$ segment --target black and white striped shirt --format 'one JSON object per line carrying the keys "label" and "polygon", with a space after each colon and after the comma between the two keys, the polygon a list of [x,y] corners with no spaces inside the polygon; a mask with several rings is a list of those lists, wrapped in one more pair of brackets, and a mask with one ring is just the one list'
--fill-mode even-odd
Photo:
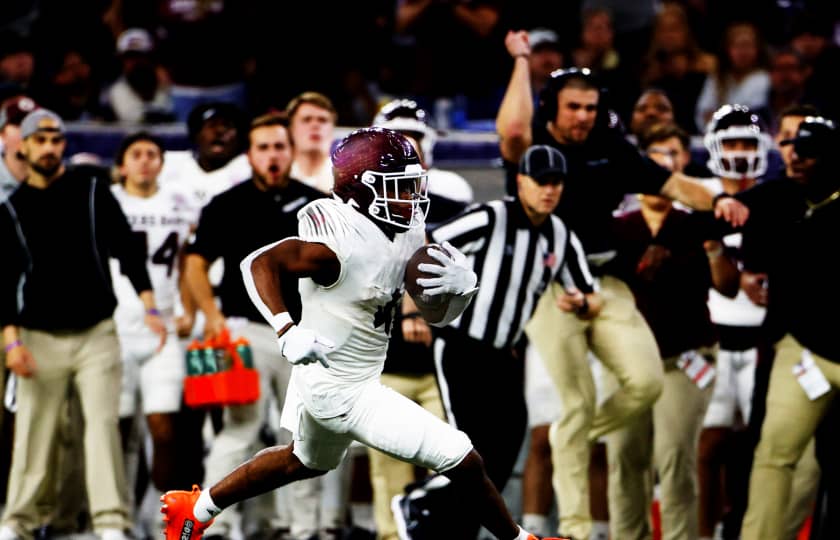
{"label": "black and white striped shirt", "polygon": [[568,230],[559,217],[553,215],[537,228],[531,223],[518,200],[505,199],[472,206],[460,215],[429,232],[430,241],[440,243],[448,241],[466,255],[479,279],[479,291],[468,308],[449,325],[466,332],[471,337],[497,348],[510,347],[516,343],[532,314],[541,295],[547,288],[551,280],[555,279],[567,288],[574,287],[585,293],[594,291],[594,281],[586,262],[584,251],[577,237]]}

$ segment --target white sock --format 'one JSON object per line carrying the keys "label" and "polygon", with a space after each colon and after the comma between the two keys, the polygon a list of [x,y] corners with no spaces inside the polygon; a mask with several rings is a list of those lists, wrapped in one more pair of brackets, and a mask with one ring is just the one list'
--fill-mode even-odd
{"label": "white sock", "polygon": [[98,532],[100,540],[126,540],[126,535],[121,529],[113,528],[106,528],[99,531]]}
{"label": "white sock", "polygon": [[546,536],[550,535],[551,531],[549,531],[549,519],[547,515],[539,514],[525,513],[522,517],[522,525],[530,531],[534,531],[534,534],[542,536]]}
{"label": "white sock", "polygon": [[593,521],[591,528],[591,534],[590,539],[597,539],[595,540],[607,539],[609,536],[609,523],[605,521]]}
{"label": "white sock", "polygon": [[530,534],[521,527],[519,527],[519,534],[513,539],[511,540],[528,540]]}
{"label": "white sock", "polygon": [[215,505],[210,495],[209,487],[201,492],[193,508],[193,513],[198,521],[202,523],[206,523],[221,512],[222,509]]}

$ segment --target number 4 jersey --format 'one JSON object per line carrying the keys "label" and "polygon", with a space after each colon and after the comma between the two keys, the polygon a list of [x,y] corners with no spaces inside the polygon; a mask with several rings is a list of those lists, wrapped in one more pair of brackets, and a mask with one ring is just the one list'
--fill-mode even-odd
{"label": "number 4 jersey", "polygon": [[[141,197],[127,193],[123,185],[113,185],[112,190],[135,233],[144,239],[147,250],[147,266],[157,305],[171,332],[173,310],[178,300],[179,288],[178,284],[179,278],[178,264],[181,248],[190,232],[190,228],[197,218],[197,212],[193,207],[187,194],[172,185],[162,185],[155,194],[149,197]],[[144,324],[145,308],[127,278],[120,273],[119,262],[111,259],[114,290],[119,302],[114,316],[120,334],[143,333],[148,332]]]}

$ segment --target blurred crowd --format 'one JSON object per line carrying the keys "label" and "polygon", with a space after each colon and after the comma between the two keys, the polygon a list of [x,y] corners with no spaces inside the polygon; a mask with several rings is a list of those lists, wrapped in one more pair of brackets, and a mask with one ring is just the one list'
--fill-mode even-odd
{"label": "blurred crowd", "polygon": [[502,44],[507,30],[544,28],[543,45],[560,53],[547,67],[588,67],[603,74],[615,110],[626,120],[640,87],[654,85],[664,88],[675,105],[679,123],[692,134],[701,131],[711,112],[722,102],[737,101],[768,110],[768,119],[786,103],[804,95],[830,115],[835,112],[831,98],[836,88],[829,71],[837,58],[835,35],[838,8],[830,2],[755,0],[741,2],[699,1],[626,2],[582,0],[555,3],[494,0],[419,0],[316,4],[213,0],[100,0],[81,3],[21,0],[6,7],[0,19],[0,97],[22,90],[69,121],[82,120],[158,123],[184,120],[193,104],[214,99],[236,103],[253,116],[271,109],[281,109],[290,98],[305,90],[318,90],[335,101],[339,125],[368,126],[378,108],[391,97],[410,97],[431,112],[443,128],[487,128],[502,98],[511,61]]}

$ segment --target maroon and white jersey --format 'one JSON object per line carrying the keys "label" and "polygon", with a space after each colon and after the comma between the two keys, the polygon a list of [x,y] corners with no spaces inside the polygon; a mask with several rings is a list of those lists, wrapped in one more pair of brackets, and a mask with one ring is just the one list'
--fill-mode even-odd
{"label": "maroon and white jersey", "polygon": [[193,199],[192,204],[199,209],[206,205],[212,197],[250,178],[252,174],[252,170],[245,154],[237,156],[224,166],[211,172],[204,171],[198,164],[191,151],[165,151],[163,167],[157,181],[161,186],[175,184],[190,194]]}
{"label": "maroon and white jersey", "polygon": [[325,418],[339,415],[349,409],[363,385],[379,379],[385,359],[388,341],[395,311],[403,294],[405,266],[411,255],[425,243],[425,235],[422,227],[396,234],[392,240],[371,220],[352,206],[334,198],[313,201],[298,212],[300,240],[321,243],[333,250],[341,263],[340,277],[329,287],[320,286],[310,279],[301,279],[299,287],[303,307],[300,325],[332,340],[336,347],[328,353],[329,369],[318,363],[294,367],[293,374],[300,397],[312,415]]}
{"label": "maroon and white jersey", "polygon": [[[189,235],[190,227],[196,218],[196,210],[192,205],[190,196],[174,186],[161,186],[157,193],[147,198],[129,194],[122,185],[113,185],[112,191],[126,216],[135,234],[142,235],[147,247],[147,266],[154,292],[157,307],[169,323],[178,300],[179,286],[178,257],[182,246]],[[119,270],[119,262],[111,260],[114,290],[118,300],[115,318],[120,332],[147,332],[144,322],[145,309],[129,281]]]}

